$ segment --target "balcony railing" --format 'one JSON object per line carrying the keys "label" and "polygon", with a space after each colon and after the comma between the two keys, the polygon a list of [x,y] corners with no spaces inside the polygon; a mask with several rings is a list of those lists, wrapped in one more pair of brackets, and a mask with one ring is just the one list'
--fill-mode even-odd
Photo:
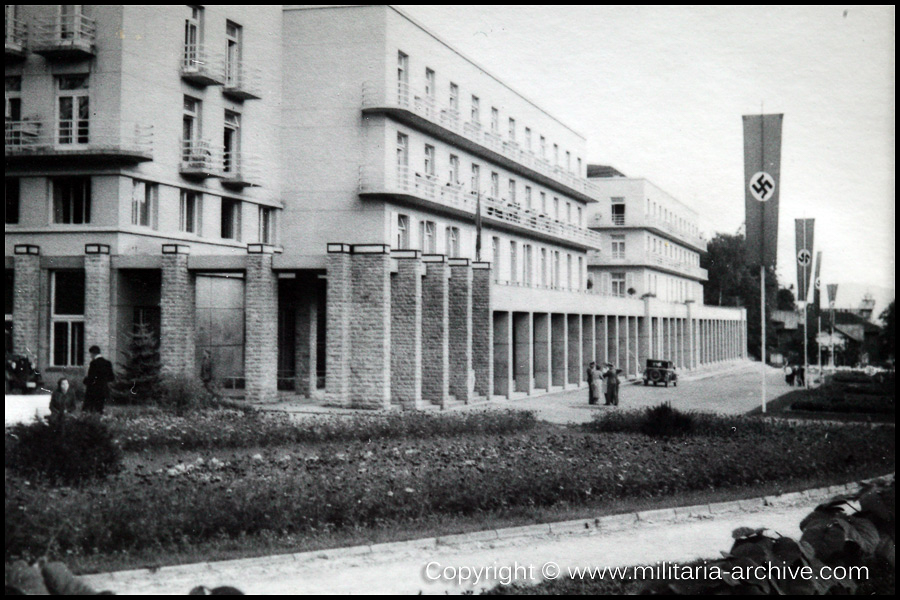
{"label": "balcony railing", "polygon": [[205,140],[190,140],[182,142],[182,150],[179,171],[183,176],[200,178],[217,177],[223,177],[224,172],[223,149],[212,144]]}
{"label": "balcony railing", "polygon": [[226,151],[223,153],[222,172],[222,185],[237,188],[260,186],[262,185],[262,170],[258,155],[239,152],[230,152]]}
{"label": "balcony railing", "polygon": [[679,228],[665,220],[642,214],[637,216],[613,215],[608,219],[600,214],[595,214],[589,219],[588,227],[593,228],[616,227],[649,228],[655,228],[670,234],[677,239],[695,248],[705,252],[707,247],[707,241],[703,237],[683,228]]}
{"label": "balcony railing", "polygon": [[220,54],[209,52],[203,45],[195,44],[184,44],[181,62],[181,75],[183,79],[192,83],[203,86],[210,85],[222,85],[225,81],[224,57]]}
{"label": "balcony railing", "polygon": [[12,157],[49,158],[53,157],[111,159],[139,162],[153,159],[153,126],[119,121],[102,120],[96,118],[88,119],[51,121],[38,119],[11,121],[5,121],[5,152],[8,159]]}
{"label": "balcony railing", "polygon": [[247,65],[245,61],[236,61],[226,60],[224,64],[224,75],[223,94],[240,100],[259,99],[262,95],[262,70]]}
{"label": "balcony railing", "polygon": [[93,56],[96,28],[94,20],[81,14],[55,17],[38,22],[32,41],[33,51],[48,58],[73,59],[83,59]]}
{"label": "balcony railing", "polygon": [[6,21],[5,44],[5,51],[7,58],[20,58],[24,57],[26,52],[27,26],[25,22],[17,19],[10,19]]}
{"label": "balcony railing", "polygon": [[701,280],[708,280],[707,270],[694,265],[653,252],[635,253],[621,253],[601,254],[597,252],[588,252],[588,266],[623,266],[646,267],[658,266],[677,273]]}
{"label": "balcony railing", "polygon": [[366,82],[363,87],[363,109],[397,109],[408,111],[465,139],[547,178],[569,190],[593,200],[601,201],[604,197],[599,188],[592,183],[551,163],[529,151],[521,149],[514,140],[505,140],[499,132],[484,129],[481,124],[470,121],[462,122],[458,110],[442,104],[433,97],[413,90],[408,84],[399,83],[387,86],[387,92],[375,84]]}
{"label": "balcony railing", "polygon": [[[363,195],[386,194],[408,196],[432,202],[470,214],[475,215],[478,203],[478,194],[460,184],[441,181],[433,175],[412,172],[408,167],[398,167],[388,172],[388,176],[382,176],[376,169],[363,167],[360,171],[359,193]],[[600,234],[572,224],[555,220],[545,215],[536,213],[517,204],[482,194],[481,199],[481,215],[487,221],[505,225],[572,243],[588,248],[599,248],[602,240]]]}

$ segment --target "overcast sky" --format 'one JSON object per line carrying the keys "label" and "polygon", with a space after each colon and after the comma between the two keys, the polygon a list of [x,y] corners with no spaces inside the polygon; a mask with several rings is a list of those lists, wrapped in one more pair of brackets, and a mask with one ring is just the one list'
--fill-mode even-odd
{"label": "overcast sky", "polygon": [[400,8],[463,53],[587,137],[587,162],[613,165],[628,176],[645,177],[699,211],[703,231],[735,233],[744,221],[742,114],[784,113],[778,273],[783,283],[796,283],[794,218],[816,218],[815,249],[823,251],[822,281],[894,288],[894,7],[763,7],[429,6],[407,5]]}

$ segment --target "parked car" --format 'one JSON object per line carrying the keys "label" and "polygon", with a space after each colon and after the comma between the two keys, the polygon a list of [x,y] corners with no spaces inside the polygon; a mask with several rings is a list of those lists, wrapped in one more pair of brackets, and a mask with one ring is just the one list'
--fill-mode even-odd
{"label": "parked car", "polygon": [[6,370],[5,391],[6,393],[18,391],[23,394],[28,394],[36,390],[41,388],[42,382],[41,376],[34,368],[28,356],[6,353]]}
{"label": "parked car", "polygon": [[652,382],[654,386],[663,383],[667,388],[670,382],[673,386],[677,386],[677,375],[675,371],[674,363],[671,361],[652,359],[646,360],[646,367],[643,374],[643,382],[645,386]]}

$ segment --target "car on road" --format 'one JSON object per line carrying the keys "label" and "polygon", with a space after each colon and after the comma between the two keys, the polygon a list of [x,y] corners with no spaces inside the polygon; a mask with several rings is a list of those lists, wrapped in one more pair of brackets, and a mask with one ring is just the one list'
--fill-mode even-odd
{"label": "car on road", "polygon": [[677,387],[677,375],[675,371],[675,367],[672,361],[653,359],[646,360],[646,367],[643,373],[643,383],[646,387],[650,382],[655,386],[661,383],[668,387],[669,383]]}
{"label": "car on road", "polygon": [[42,381],[40,373],[34,369],[30,360],[27,356],[6,353],[6,370],[5,393],[11,393],[17,391],[22,394],[28,394],[41,388]]}

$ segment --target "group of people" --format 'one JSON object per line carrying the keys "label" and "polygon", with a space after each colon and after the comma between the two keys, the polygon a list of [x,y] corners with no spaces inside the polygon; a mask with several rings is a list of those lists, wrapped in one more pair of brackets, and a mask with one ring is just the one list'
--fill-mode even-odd
{"label": "group of people", "polygon": [[789,363],[784,366],[785,380],[789,386],[805,387],[805,369],[803,365],[792,365]]}
{"label": "group of people", "polygon": [[587,372],[587,376],[589,395],[589,405],[597,405],[602,394],[605,399],[605,405],[610,406],[617,406],[619,402],[620,369],[616,369],[611,363],[604,363],[598,370],[596,362],[591,362],[588,367]]}
{"label": "group of people", "polygon": [[[110,395],[110,385],[115,379],[112,363],[102,356],[100,348],[94,344],[89,350],[91,361],[87,374],[83,381],[85,388],[84,401],[82,407],[82,412],[90,412],[101,414]],[[73,413],[77,408],[75,392],[67,378],[63,377],[58,380],[57,388],[52,392],[50,402],[50,422],[60,422],[67,413]]]}

